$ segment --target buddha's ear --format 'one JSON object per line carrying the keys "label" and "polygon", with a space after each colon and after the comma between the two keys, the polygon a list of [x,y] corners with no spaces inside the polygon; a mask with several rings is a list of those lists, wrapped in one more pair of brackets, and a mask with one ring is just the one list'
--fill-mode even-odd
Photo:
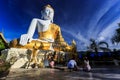
{"label": "buddha's ear", "polygon": [[41,14],[43,14],[43,10],[41,10]]}
{"label": "buddha's ear", "polygon": [[43,19],[43,16],[41,16],[41,19]]}
{"label": "buddha's ear", "polygon": [[54,13],[53,16],[51,18],[51,23],[53,23]]}
{"label": "buddha's ear", "polygon": [[51,23],[53,23],[53,19],[52,18]]}
{"label": "buddha's ear", "polygon": [[41,19],[45,18],[43,16],[43,9],[41,12]]}

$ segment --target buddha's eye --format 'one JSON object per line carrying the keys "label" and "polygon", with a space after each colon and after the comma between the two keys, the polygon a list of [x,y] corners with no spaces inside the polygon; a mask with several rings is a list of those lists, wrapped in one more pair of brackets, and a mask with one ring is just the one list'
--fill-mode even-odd
{"label": "buddha's eye", "polygon": [[51,10],[48,12],[53,13],[53,11]]}
{"label": "buddha's eye", "polygon": [[45,10],[48,12],[49,12],[49,10]]}
{"label": "buddha's eye", "polygon": [[48,12],[51,13],[53,12]]}

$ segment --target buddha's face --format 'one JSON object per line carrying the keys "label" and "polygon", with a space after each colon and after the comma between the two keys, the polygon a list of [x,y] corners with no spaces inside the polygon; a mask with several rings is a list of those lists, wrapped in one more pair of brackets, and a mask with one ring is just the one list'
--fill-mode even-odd
{"label": "buddha's face", "polygon": [[48,7],[45,8],[45,9],[41,11],[42,17],[44,20],[51,20],[52,21],[54,16],[54,12],[52,8]]}

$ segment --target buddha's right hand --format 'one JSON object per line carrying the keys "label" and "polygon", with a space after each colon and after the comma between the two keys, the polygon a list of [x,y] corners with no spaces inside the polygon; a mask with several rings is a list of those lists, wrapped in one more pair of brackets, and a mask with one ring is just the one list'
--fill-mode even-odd
{"label": "buddha's right hand", "polygon": [[23,45],[23,46],[27,44],[27,43],[30,38],[31,37],[27,34],[22,34],[24,35],[21,35],[19,44]]}

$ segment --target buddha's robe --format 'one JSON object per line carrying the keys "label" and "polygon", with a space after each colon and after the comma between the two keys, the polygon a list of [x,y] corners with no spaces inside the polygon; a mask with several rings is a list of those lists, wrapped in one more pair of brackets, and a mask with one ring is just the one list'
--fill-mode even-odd
{"label": "buddha's robe", "polygon": [[40,39],[38,40],[33,40],[25,45],[23,46],[19,44],[19,39],[16,39],[10,42],[10,46],[12,47],[19,48],[34,49],[33,48],[35,45],[39,48],[37,49],[49,50],[51,43],[51,42],[44,41],[46,42],[42,41],[44,42],[40,41],[38,41],[41,40],[45,40],[54,39],[54,42],[52,44],[55,50],[56,49],[60,49],[60,46],[64,47],[62,46],[68,46],[68,45],[64,40],[61,34],[61,30],[59,26],[55,24],[51,23],[53,24],[50,24],[48,30],[43,32],[38,32],[39,36],[38,39]]}

